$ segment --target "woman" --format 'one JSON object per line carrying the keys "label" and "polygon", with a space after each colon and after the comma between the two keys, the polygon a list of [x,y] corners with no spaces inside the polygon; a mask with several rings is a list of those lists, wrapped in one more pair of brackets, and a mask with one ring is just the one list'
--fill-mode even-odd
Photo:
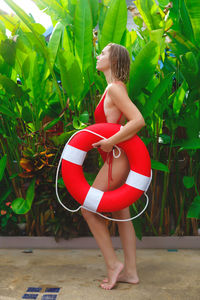
{"label": "woman", "polygon": [[[129,75],[130,59],[128,51],[121,45],[110,43],[105,47],[97,58],[97,63],[96,68],[104,73],[108,84],[103,96],[95,111],[95,122],[119,123],[124,125],[121,130],[106,140],[101,140],[93,145],[93,147],[99,148],[105,162],[98,174],[92,186],[103,191],[107,190],[109,181],[109,189],[113,190],[119,187],[125,182],[129,172],[129,162],[123,150],[119,158],[112,157],[112,152],[113,146],[121,142],[129,139],[137,133],[145,124],[143,117],[139,111],[129,98],[127,93],[125,83]],[[109,232],[104,219],[96,214],[88,211],[82,208],[82,213],[101,250],[104,257],[107,268],[107,277],[101,284],[102,289],[111,290],[115,285],[117,281],[126,282],[134,284],[139,283],[136,267],[136,238],[134,228],[131,221],[125,222],[118,222],[118,228],[124,252],[124,266],[118,259],[113,248]],[[113,218],[124,219],[130,218],[129,207],[112,213]],[[110,172],[112,172],[112,176],[109,176]],[[127,122],[125,125],[125,118]]]}

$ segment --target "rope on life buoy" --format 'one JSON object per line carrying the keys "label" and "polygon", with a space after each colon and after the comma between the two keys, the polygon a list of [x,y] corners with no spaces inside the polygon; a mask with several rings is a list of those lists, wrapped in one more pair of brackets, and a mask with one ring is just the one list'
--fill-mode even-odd
{"label": "rope on life buoy", "polygon": [[[111,221],[122,222],[131,221],[134,219],[135,219],[141,215],[146,209],[148,205],[149,201],[148,195],[147,195],[145,190],[144,194],[146,198],[146,204],[144,208],[140,213],[133,217],[126,219],[117,219],[108,217],[96,211],[94,211],[85,206],[81,205],[76,209],[72,210],[65,206],[60,199],[59,195],[58,194],[58,186],[57,188],[58,176],[62,159],[62,154],[57,168],[55,185],[56,195],[59,202],[64,209],[70,212],[77,212],[82,208],[83,208],[89,211],[97,214],[106,219]],[[80,132],[81,131],[86,131],[102,138],[102,139],[106,139],[105,137],[99,134],[87,129],[82,129],[82,130],[75,132],[70,138],[67,143],[68,144],[74,136]],[[115,158],[119,158],[121,154],[121,151],[119,147],[115,145],[113,151],[113,155]],[[118,155],[115,154],[115,147],[118,151]],[[152,175],[152,171],[151,173],[150,181],[149,184],[151,181]],[[146,191],[148,188],[147,186],[147,188]]]}

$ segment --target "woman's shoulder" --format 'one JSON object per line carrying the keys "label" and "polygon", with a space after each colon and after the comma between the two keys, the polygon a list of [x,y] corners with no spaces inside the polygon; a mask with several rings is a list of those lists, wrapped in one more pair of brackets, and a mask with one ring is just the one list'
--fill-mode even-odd
{"label": "woman's shoulder", "polygon": [[124,83],[121,81],[115,81],[113,82],[109,84],[108,83],[107,89],[108,93],[112,96],[113,95],[115,95],[121,92],[127,91],[125,83]]}

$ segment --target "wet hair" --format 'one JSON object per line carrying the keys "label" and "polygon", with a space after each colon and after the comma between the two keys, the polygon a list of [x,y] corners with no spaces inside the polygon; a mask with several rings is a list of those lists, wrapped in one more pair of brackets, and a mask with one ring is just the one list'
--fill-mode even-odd
{"label": "wet hair", "polygon": [[113,43],[109,43],[108,45],[110,54],[109,54],[111,65],[111,71],[117,80],[119,80],[123,82],[127,82],[129,78],[130,64],[130,58],[129,53],[125,47],[118,44]]}

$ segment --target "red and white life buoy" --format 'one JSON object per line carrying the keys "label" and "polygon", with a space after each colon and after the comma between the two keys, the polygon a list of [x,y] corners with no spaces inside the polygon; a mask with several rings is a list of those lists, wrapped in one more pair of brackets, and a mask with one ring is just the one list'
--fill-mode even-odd
{"label": "red and white life buoy", "polygon": [[142,196],[142,194],[147,190],[151,180],[151,164],[149,154],[147,148],[140,138],[136,135],[132,138],[117,145],[124,150],[128,158],[130,166],[130,171],[126,181],[122,186],[114,190],[104,192],[95,188],[91,187],[85,179],[82,166],[85,158],[88,151],[92,149],[92,144],[97,142],[102,139],[102,138],[95,134],[103,135],[106,139],[120,131],[121,125],[109,123],[99,123],[87,127],[87,128],[80,131],[66,144],[61,157],[62,161],[62,176],[65,184],[68,190],[75,200],[76,200],[83,206],[93,211],[102,212],[108,212],[117,211],[129,206]]}

